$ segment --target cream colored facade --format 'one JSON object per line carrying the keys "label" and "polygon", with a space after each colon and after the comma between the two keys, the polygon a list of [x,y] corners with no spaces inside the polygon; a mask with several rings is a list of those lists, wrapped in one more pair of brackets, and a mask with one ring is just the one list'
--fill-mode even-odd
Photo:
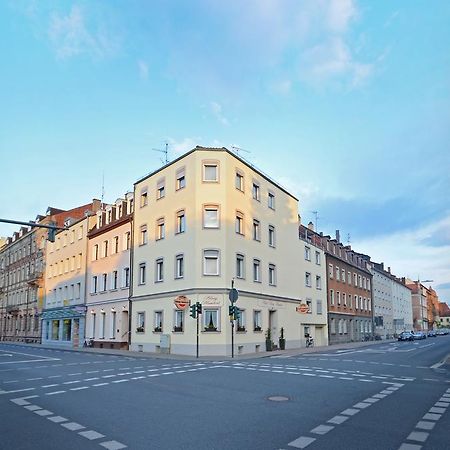
{"label": "cream colored facade", "polygon": [[[197,148],[136,183],[134,192],[135,204],[134,216],[131,349],[145,351],[168,351],[179,354],[196,354],[196,321],[189,316],[189,308],[180,311],[173,302],[180,295],[186,296],[191,303],[200,302],[203,307],[200,326],[200,355],[231,355],[231,328],[228,313],[229,302],[228,295],[232,280],[240,293],[237,303],[243,317],[237,324],[235,347],[237,353],[251,353],[265,350],[265,334],[270,328],[272,339],[276,345],[283,327],[287,348],[296,348],[304,345],[305,323],[311,325],[310,333],[316,340],[326,346],[326,296],[322,297],[323,312],[320,316],[312,309],[311,314],[300,314],[295,310],[313,292],[304,286],[305,263],[303,256],[304,244],[298,237],[298,200],[257,170],[226,149]],[[321,252],[322,264],[311,273],[320,272],[325,284],[325,261]],[[325,285],[321,292],[317,291],[312,296],[315,300],[326,292]]]}
{"label": "cream colored facade", "polygon": [[[87,233],[96,224],[96,216],[88,215],[81,220],[67,222],[68,229],[58,232],[54,243],[48,243],[48,247],[45,272],[46,287],[45,308],[43,315],[43,328],[42,343],[78,347],[84,344],[86,285],[86,273]],[[92,214],[89,210],[88,214]]]}
{"label": "cream colored facade", "polygon": [[129,290],[131,274],[130,260],[131,246],[131,222],[133,202],[133,194],[129,193],[122,199],[118,199],[114,205],[108,205],[102,210],[97,211],[96,220],[96,226],[89,232],[87,275],[87,291],[86,304],[87,308],[86,323],[86,338],[94,340],[94,347],[115,348],[128,348],[129,328]]}

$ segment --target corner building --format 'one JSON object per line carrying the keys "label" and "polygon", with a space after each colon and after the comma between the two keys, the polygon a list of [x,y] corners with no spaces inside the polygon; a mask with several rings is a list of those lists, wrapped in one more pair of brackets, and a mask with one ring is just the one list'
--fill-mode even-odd
{"label": "corner building", "polygon": [[[282,327],[287,349],[305,346],[304,329],[298,308],[304,300],[301,293],[302,272],[301,246],[298,234],[298,200],[271,179],[227,149],[197,147],[176,160],[136,182],[134,189],[135,204],[133,226],[131,350],[196,355],[196,320],[190,317],[188,305],[179,301],[182,295],[189,304],[200,302],[203,309],[200,318],[200,355],[231,355],[231,327],[228,314],[229,301],[228,295],[232,280],[240,293],[236,305],[240,310],[241,316],[235,327],[235,350],[237,354],[252,353],[264,350],[268,329],[274,345],[278,344]],[[322,311],[318,327],[310,325],[309,332],[318,342],[327,343],[327,330]],[[312,313],[310,324],[315,324],[316,313]]]}

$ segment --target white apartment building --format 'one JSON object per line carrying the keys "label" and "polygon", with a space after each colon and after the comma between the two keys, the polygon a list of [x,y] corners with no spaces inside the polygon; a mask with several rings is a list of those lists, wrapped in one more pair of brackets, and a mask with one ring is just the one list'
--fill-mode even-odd
{"label": "white apartment building", "polygon": [[[286,348],[297,348],[304,344],[305,325],[310,324],[310,333],[318,343],[326,344],[326,300],[322,304],[322,314],[317,314],[317,303],[307,319],[296,311],[307,298],[318,299],[318,291],[305,285],[304,242],[298,239],[298,200],[283,188],[261,172],[225,148],[209,148],[198,147],[135,183],[134,190],[135,201],[133,235],[131,349],[141,351],[168,351],[172,353],[194,355],[196,351],[196,320],[190,317],[188,304],[202,303],[199,338],[201,355],[231,355],[231,329],[228,312],[230,303],[228,296],[232,281],[240,293],[236,305],[241,310],[235,333],[235,349],[238,354],[258,352],[265,349],[265,339],[269,329],[272,341],[277,344],[283,327]],[[323,254],[320,266],[311,268],[311,278],[320,272],[323,277]]]}
{"label": "white apartment building", "polygon": [[411,290],[403,284],[401,280],[394,277],[392,281],[393,315],[394,333],[398,334],[407,330],[413,330],[413,319],[412,296]]}
{"label": "white apartment building", "polygon": [[87,236],[88,232],[96,223],[95,213],[100,206],[99,200],[94,200],[86,209],[84,218],[78,219],[67,218],[65,222],[66,229],[57,232],[55,242],[48,242],[48,249],[46,258],[45,277],[45,287],[46,293],[44,303],[44,310],[42,314],[42,343],[61,346],[78,347],[84,345],[84,338],[86,307],[86,258],[88,241]]}
{"label": "white apartment building", "polygon": [[393,277],[390,273],[390,268],[388,271],[384,270],[384,264],[372,263],[373,285],[374,327],[375,325],[375,333],[385,339],[392,337],[395,331],[393,321],[394,317],[393,312],[394,308],[393,301]]}
{"label": "white apartment building", "polygon": [[131,276],[130,256],[131,252],[131,226],[133,207],[133,193],[127,193],[124,198],[117,199],[115,203],[97,211],[96,216],[96,226],[88,233],[88,254],[87,275],[88,291],[86,299],[87,312],[86,319],[86,338],[93,340],[94,347],[125,349],[128,348],[129,330],[129,292]]}

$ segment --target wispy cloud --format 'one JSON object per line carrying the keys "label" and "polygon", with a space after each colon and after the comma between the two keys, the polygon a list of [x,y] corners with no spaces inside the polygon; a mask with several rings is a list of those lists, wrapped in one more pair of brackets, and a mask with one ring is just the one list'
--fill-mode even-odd
{"label": "wispy cloud", "polygon": [[57,55],[61,59],[66,59],[77,56],[82,54],[86,54],[94,58],[102,58],[113,54],[117,48],[117,39],[112,37],[103,24],[99,24],[91,31],[87,25],[87,20],[84,12],[80,6],[74,4],[68,14],[64,15],[57,12],[52,13],[50,19],[50,24],[48,30],[48,34]]}
{"label": "wispy cloud", "polygon": [[218,121],[220,123],[225,126],[229,126],[229,122],[228,119],[223,115],[222,108],[223,110],[222,105],[217,102],[213,101],[211,102],[210,103],[210,108],[213,115]]}
{"label": "wispy cloud", "polygon": [[141,79],[146,80],[148,79],[149,71],[148,65],[145,61],[141,60],[138,60],[137,64],[138,66],[139,75]]}
{"label": "wispy cloud", "polygon": [[201,137],[186,137],[179,140],[170,137],[166,139],[169,144],[169,150],[173,155],[177,157],[194,148],[198,145],[208,147],[221,147],[225,146],[224,143],[216,139],[206,140]]}

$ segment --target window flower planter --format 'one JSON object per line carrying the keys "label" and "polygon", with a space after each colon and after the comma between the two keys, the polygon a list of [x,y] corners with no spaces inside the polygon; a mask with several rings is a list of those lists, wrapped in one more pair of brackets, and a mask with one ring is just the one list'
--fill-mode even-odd
{"label": "window flower planter", "polygon": [[145,331],[144,327],[137,327],[136,330],[137,331],[135,332],[142,333]]}

